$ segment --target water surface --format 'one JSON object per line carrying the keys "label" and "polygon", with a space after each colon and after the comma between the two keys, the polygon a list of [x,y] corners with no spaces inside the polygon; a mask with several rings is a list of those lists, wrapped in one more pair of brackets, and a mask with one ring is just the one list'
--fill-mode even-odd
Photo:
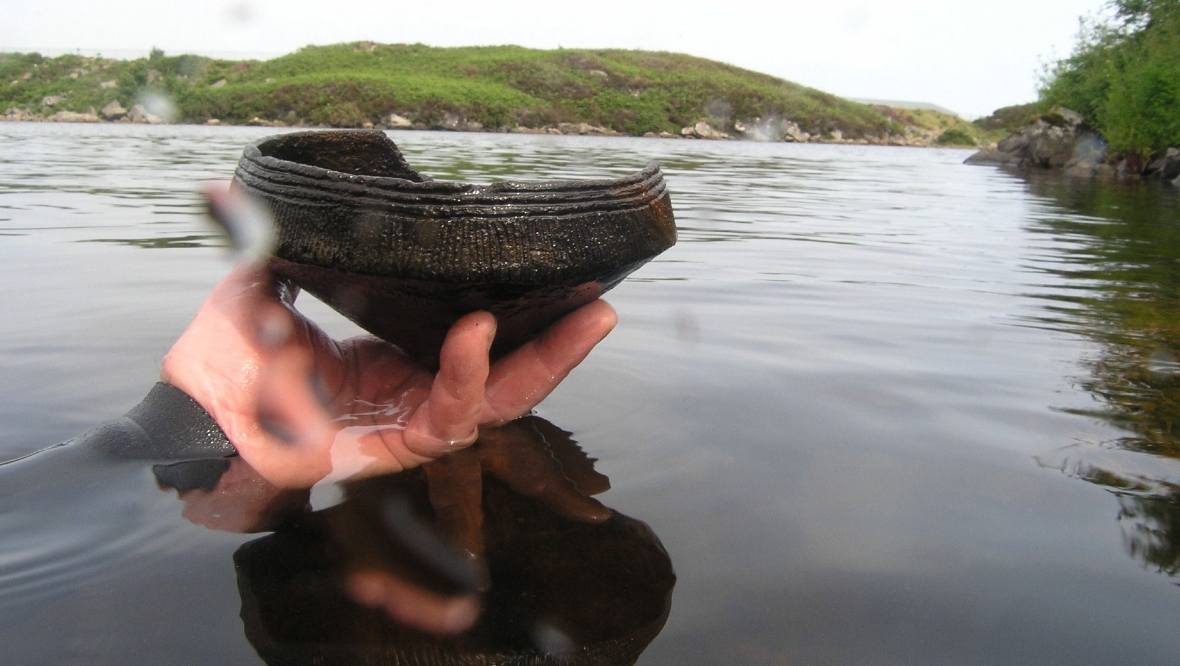
{"label": "water surface", "polygon": [[[620,313],[620,326],[537,412],[572,435],[613,485],[602,502],[650,525],[669,553],[678,578],[667,625],[640,659],[640,664],[1172,663],[1179,649],[1180,449],[1176,442],[1180,208],[1174,190],[1082,183],[960,165],[967,153],[953,150],[546,136],[401,132],[391,134],[416,168],[437,178],[476,181],[622,176],[656,159],[666,171],[681,242],[607,295]],[[154,383],[162,356],[228,266],[227,251],[200,216],[199,183],[230,176],[242,146],[273,129],[5,124],[0,128],[0,459],[13,459],[76,435],[136,404]],[[56,482],[29,489],[7,474],[0,492],[0,642],[17,663],[259,663],[243,632],[232,554],[250,537],[206,530],[183,521],[175,496],[159,491],[144,465],[92,466],[83,454],[58,451]],[[299,305],[337,336],[357,330],[313,301]]]}

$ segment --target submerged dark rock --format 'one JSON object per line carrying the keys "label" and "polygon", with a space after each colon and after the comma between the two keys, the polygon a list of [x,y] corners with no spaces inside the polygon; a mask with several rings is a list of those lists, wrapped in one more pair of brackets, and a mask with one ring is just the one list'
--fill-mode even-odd
{"label": "submerged dark rock", "polygon": [[413,170],[387,135],[379,131],[315,131],[267,137],[246,148],[235,175],[236,184],[268,204],[278,225],[279,239],[273,262],[275,272],[310,292],[369,331],[397,345],[427,365],[433,366],[449,325],[466,313],[484,309],[496,315],[499,325],[492,355],[505,355],[563,315],[596,298],[677,241],[670,199],[659,166],[653,163],[631,176],[606,180],[498,183],[479,185],[435,181]]}

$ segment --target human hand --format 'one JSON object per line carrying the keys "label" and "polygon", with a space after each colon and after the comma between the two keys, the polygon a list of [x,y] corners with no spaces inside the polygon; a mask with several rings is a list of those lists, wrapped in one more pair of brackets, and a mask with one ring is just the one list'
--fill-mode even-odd
{"label": "human hand", "polygon": [[529,343],[491,365],[487,354],[495,332],[494,317],[480,311],[463,317],[450,329],[440,354],[440,370],[434,375],[415,364],[394,346],[369,335],[336,342],[294,308],[294,290],[279,284],[265,267],[246,264],[234,269],[215,289],[163,361],[161,378],[188,394],[210,413],[245,460],[277,487],[307,487],[325,478],[336,479],[403,471],[475,442],[480,425],[508,422],[532,410],[615,325],[615,311],[603,301],[595,301],[566,316]]}
{"label": "human hand", "polygon": [[474,442],[480,424],[503,423],[528,412],[556,386],[614,326],[616,318],[612,307],[597,300],[564,317],[535,339],[491,365],[487,356],[497,325],[491,314],[476,311],[454,323],[440,349],[438,373],[427,372],[394,346],[368,335],[335,342],[293,307],[299,288],[278,281],[266,264],[275,237],[270,217],[235,188],[210,187],[206,193],[212,216],[226,230],[243,262],[216,287],[191,324],[164,359],[160,376],[185,392],[209,412],[241,455],[268,480],[282,487],[308,487],[322,480],[334,481],[407,469]]}

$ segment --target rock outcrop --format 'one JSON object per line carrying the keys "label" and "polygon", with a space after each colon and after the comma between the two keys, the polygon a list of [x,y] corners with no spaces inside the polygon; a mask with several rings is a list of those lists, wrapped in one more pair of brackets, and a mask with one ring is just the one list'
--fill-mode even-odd
{"label": "rock outcrop", "polygon": [[98,122],[101,120],[92,107],[87,112],[81,113],[64,110],[58,111],[46,118],[46,120],[56,122]]}
{"label": "rock outcrop", "polygon": [[39,117],[30,113],[24,109],[17,107],[11,107],[4,112],[3,116],[0,116],[0,119],[7,121],[30,121],[39,119]]}
{"label": "rock outcrop", "polygon": [[1037,117],[1025,126],[998,143],[995,148],[981,150],[969,157],[964,163],[980,165],[1000,165],[1027,168],[1060,169],[1073,176],[1091,176],[1139,178],[1171,182],[1180,188],[1180,148],[1172,147],[1146,164],[1138,156],[1132,155],[1115,163],[1107,161],[1107,144],[1099,134],[1085,124],[1081,115],[1067,108],[1055,107],[1050,113]]}
{"label": "rock outcrop", "polygon": [[121,105],[118,100],[113,100],[101,109],[100,114],[105,118],[109,120],[116,120],[127,115],[128,111],[123,107]]}
{"label": "rock outcrop", "polygon": [[407,129],[411,128],[413,124],[412,121],[400,115],[393,113],[391,113],[382,120],[382,124],[389,129]]}
{"label": "rock outcrop", "polygon": [[995,148],[981,150],[966,159],[966,164],[998,165],[1081,170],[1093,170],[1102,165],[1106,154],[1106,142],[1098,133],[1086,126],[1081,115],[1064,107],[1057,107],[1049,113],[1038,117],[1020,130],[999,142]]}
{"label": "rock outcrop", "polygon": [[688,138],[713,139],[730,139],[729,134],[712,128],[707,122],[701,121],[694,125],[682,128],[681,135]]}
{"label": "rock outcrop", "polygon": [[429,129],[449,131],[483,131],[483,125],[476,121],[470,121],[451,112],[444,112],[442,119],[430,124]]}
{"label": "rock outcrop", "polygon": [[619,132],[603,126],[593,125],[589,123],[581,122],[579,123],[559,123],[557,129],[563,134],[570,134],[596,136],[623,136]]}
{"label": "rock outcrop", "polygon": [[276,127],[286,127],[287,125],[281,121],[266,119],[255,116],[251,120],[246,123],[249,126]]}
{"label": "rock outcrop", "polygon": [[596,136],[622,136],[621,133],[606,127],[583,122],[579,123],[567,123],[560,123],[556,126],[548,125],[536,128],[520,126],[509,129],[509,133],[530,134],[571,135]]}
{"label": "rock outcrop", "polygon": [[1164,155],[1149,163],[1144,170],[1144,178],[1169,181],[1180,187],[1180,148],[1172,147],[1166,150]]}
{"label": "rock outcrop", "polygon": [[792,121],[779,118],[754,118],[753,120],[741,121],[735,121],[734,128],[744,139],[765,142],[769,141],[774,142],[780,141],[806,143],[813,137],[807,132],[802,130],[798,124]]}
{"label": "rock outcrop", "polygon": [[131,122],[137,123],[160,124],[165,121],[161,118],[151,113],[141,104],[135,104],[131,109],[127,115]]}

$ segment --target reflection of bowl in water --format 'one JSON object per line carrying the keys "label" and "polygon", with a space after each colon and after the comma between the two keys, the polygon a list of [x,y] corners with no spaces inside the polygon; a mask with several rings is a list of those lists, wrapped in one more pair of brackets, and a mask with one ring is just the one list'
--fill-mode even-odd
{"label": "reflection of bowl in water", "polygon": [[434,367],[447,328],[464,313],[489,310],[500,323],[492,355],[500,356],[523,343],[561,316],[594,299],[677,240],[669,196],[661,172],[654,163],[638,173],[620,179],[526,183],[504,182],[484,186],[434,181],[413,171],[390,139],[380,131],[316,131],[266,137],[245,149],[234,178],[239,187],[269,203],[279,229],[279,241],[272,264],[277,273],[299,285],[366,329]]}

